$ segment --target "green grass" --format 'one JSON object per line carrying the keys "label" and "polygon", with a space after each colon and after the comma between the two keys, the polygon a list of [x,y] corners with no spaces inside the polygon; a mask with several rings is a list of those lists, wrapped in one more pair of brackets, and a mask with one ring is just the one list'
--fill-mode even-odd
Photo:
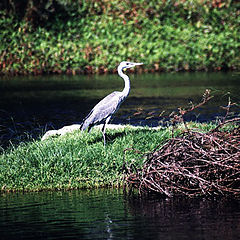
{"label": "green grass", "polygon": [[[125,149],[130,148],[145,153],[151,151],[171,137],[172,132],[170,128],[164,128],[158,131],[147,128],[136,130],[127,127],[123,130],[107,130],[107,143],[104,149],[101,131],[93,130],[90,134],[86,132],[83,133],[79,131],[60,137],[55,138],[51,138],[45,141],[35,140],[28,143],[22,143],[18,146],[7,150],[0,156],[0,189],[3,191],[32,191],[68,189],[93,188],[112,186],[115,187],[122,184],[122,168],[124,159],[129,163],[133,161],[140,167],[144,159],[141,155],[132,150],[124,152]],[[200,127],[205,130],[213,127],[213,124],[201,124]],[[175,131],[175,135],[182,131],[180,127]]]}

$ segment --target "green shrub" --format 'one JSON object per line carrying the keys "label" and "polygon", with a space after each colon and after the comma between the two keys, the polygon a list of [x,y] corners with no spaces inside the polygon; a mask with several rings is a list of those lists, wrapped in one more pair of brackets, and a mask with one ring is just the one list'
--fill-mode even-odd
{"label": "green shrub", "polygon": [[[22,14],[18,14],[9,8],[0,5],[2,9],[0,21],[1,30],[0,35],[0,70],[2,74],[17,74],[66,73],[85,73],[114,71],[119,62],[126,59],[145,62],[145,70],[165,71],[198,70],[240,70],[240,56],[239,52],[240,42],[240,13],[239,8],[240,4],[236,1],[209,1],[191,0],[159,1],[155,0],[147,1],[77,1],[66,0],[50,1],[40,1],[39,4],[29,0],[30,4],[22,6]],[[33,12],[39,7],[38,16]]]}

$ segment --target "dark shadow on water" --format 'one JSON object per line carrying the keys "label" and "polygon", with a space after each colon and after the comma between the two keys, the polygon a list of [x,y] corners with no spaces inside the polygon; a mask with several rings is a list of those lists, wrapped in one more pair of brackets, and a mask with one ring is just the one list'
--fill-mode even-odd
{"label": "dark shadow on water", "polygon": [[[232,218],[230,213],[239,212],[240,210],[240,204],[239,200],[233,200],[225,199],[213,200],[180,198],[166,199],[161,199],[152,197],[146,198],[137,197],[135,198],[129,198],[127,201],[130,213],[138,219],[138,232],[135,233],[137,237],[145,236],[147,230],[149,239],[159,239],[158,236],[161,235],[161,239],[220,239],[238,239],[238,235],[240,231],[239,222],[240,224],[240,219],[236,220],[236,221]],[[149,222],[143,222],[143,219],[149,219]]]}

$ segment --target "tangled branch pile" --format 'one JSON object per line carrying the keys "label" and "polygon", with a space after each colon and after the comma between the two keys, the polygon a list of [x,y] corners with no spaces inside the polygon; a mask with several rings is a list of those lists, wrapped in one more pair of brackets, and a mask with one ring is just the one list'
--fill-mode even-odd
{"label": "tangled branch pile", "polygon": [[[194,131],[188,128],[183,116],[187,113],[192,111],[208,102],[212,97],[210,94],[210,90],[206,89],[201,102],[199,104],[190,106],[190,108],[184,110],[179,107],[179,114],[174,115],[171,123],[183,123],[185,127],[185,131],[177,137],[173,137],[166,142],[163,146],[159,146],[152,152],[148,154],[142,169],[137,169],[134,165],[125,168],[127,173],[126,182],[130,187],[137,188],[140,193],[147,193],[151,192],[158,193],[169,197],[183,195],[190,197],[213,196],[217,196],[221,195],[228,196],[240,196],[240,128],[239,124],[240,118],[234,118],[227,120],[231,106],[236,105],[229,99],[228,106],[224,108],[226,112],[222,122],[214,129],[205,133],[201,131]],[[233,123],[235,127],[228,131],[220,129],[227,123]]]}
{"label": "tangled branch pile", "polygon": [[226,195],[240,195],[240,126],[227,133],[220,131],[216,128],[215,130],[206,133],[196,132],[188,130],[178,137],[170,139],[166,144],[149,154],[142,169],[128,169],[127,183],[136,188],[142,193],[151,192],[156,192],[169,197],[179,195],[186,195],[190,197]]}

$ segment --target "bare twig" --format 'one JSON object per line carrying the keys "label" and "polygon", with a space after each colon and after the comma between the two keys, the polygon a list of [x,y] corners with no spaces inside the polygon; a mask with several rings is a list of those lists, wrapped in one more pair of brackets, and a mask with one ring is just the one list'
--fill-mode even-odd
{"label": "bare twig", "polygon": [[[182,195],[190,197],[209,196],[217,196],[221,195],[228,196],[240,196],[240,127],[234,127],[226,132],[218,130],[227,123],[237,124],[240,120],[240,118],[227,119],[231,105],[230,97],[224,119],[217,127],[210,131],[205,133],[187,128],[180,136],[174,138],[174,131],[172,138],[167,141],[164,145],[156,147],[152,152],[148,154],[144,164],[140,170],[132,166],[128,169],[128,173],[126,180],[128,184],[138,189],[139,193],[158,193],[164,196],[171,197],[177,195]],[[201,103],[186,110],[179,110],[180,116],[174,116],[176,122],[184,122],[183,115],[201,106],[211,99],[210,92],[206,91]]]}

